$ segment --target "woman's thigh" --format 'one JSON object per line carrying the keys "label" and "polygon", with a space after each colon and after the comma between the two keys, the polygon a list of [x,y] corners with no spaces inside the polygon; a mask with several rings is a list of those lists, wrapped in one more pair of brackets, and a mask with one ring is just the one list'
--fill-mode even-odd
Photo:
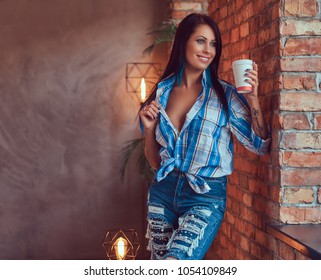
{"label": "woman's thigh", "polygon": [[146,237],[149,239],[148,248],[151,252],[151,259],[162,259],[165,254],[167,254],[168,243],[173,233],[174,229],[177,224],[178,217],[173,210],[173,206],[172,204],[175,191],[175,176],[170,175],[163,180],[159,182],[153,182],[149,188],[147,204],[147,221],[148,221]]}
{"label": "woman's thigh", "polygon": [[173,233],[171,241],[169,245],[169,249],[165,257],[172,257],[178,259],[202,259],[210,246],[217,233],[223,219],[226,205],[226,177],[221,178],[206,180],[211,189],[207,194],[200,194],[196,193],[188,186],[183,190],[180,208],[183,213],[179,219],[178,228]]}

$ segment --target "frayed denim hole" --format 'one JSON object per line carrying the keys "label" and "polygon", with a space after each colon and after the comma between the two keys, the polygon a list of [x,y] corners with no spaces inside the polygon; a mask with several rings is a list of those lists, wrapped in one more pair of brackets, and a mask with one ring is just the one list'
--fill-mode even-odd
{"label": "frayed denim hole", "polygon": [[209,218],[213,212],[206,208],[194,208],[183,216],[179,218],[179,228],[175,232],[172,239],[170,241],[170,248],[175,248],[186,252],[188,256],[192,256],[193,250],[199,245],[199,241],[204,238],[204,231],[208,224]]}
{"label": "frayed denim hole", "polygon": [[[149,207],[149,210],[147,219],[148,223],[146,236],[149,240],[147,248],[148,250],[152,251],[152,252],[156,259],[161,259],[163,255],[167,253],[168,246],[168,242],[172,235],[173,231],[173,227],[167,221],[165,217],[161,212],[161,207],[157,204],[151,204],[148,206],[152,206],[152,208]],[[150,209],[155,211],[150,213]]]}

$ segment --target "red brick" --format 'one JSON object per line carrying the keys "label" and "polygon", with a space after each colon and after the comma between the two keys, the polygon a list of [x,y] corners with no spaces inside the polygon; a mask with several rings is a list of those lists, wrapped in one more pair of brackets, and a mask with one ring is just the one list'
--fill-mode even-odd
{"label": "red brick", "polygon": [[235,219],[234,215],[227,211],[226,214],[226,219],[230,224],[234,225],[235,223]]}
{"label": "red brick", "polygon": [[197,3],[182,1],[184,2],[179,2],[173,3],[173,10],[184,10],[201,11],[202,9],[202,5],[201,3]]}
{"label": "red brick", "polygon": [[235,228],[237,228],[241,233],[245,235],[249,238],[251,239],[254,238],[255,231],[255,227],[250,223],[246,221],[245,221],[239,217],[236,217],[235,220]]}
{"label": "red brick", "polygon": [[284,207],[284,206],[280,208],[280,222],[285,223],[291,223],[296,224],[302,222],[300,221],[304,221],[305,215],[305,209],[303,208],[299,208],[294,206],[292,207]]}
{"label": "red brick", "polygon": [[228,11],[227,6],[225,6],[221,8],[220,11],[220,20],[226,17],[227,17],[228,13]]}
{"label": "red brick", "polygon": [[254,15],[253,2],[249,2],[245,7],[245,9],[241,12],[244,13],[246,15],[246,19],[248,19],[252,17]]}
{"label": "red brick", "polygon": [[268,219],[275,220],[279,220],[280,204],[269,200],[266,206],[265,214],[270,218]]}
{"label": "red brick", "polygon": [[315,223],[320,223],[321,221],[321,207],[298,207],[292,206],[294,207],[281,207],[280,216],[280,221],[284,223],[300,224]]}
{"label": "red brick", "polygon": [[295,259],[298,260],[311,260],[311,259],[302,253],[298,251],[295,251]]}
{"label": "red brick", "polygon": [[269,245],[268,238],[267,234],[263,231],[259,229],[256,229],[255,235],[255,239],[258,244],[266,248],[268,248],[268,243]]}
{"label": "red brick", "polygon": [[321,53],[321,47],[320,49],[321,42],[321,38],[318,38],[314,37],[316,38],[291,38],[287,39],[285,45],[283,49],[283,55],[287,56],[296,55],[320,55]]}
{"label": "red brick", "polygon": [[272,15],[271,19],[272,21],[280,18],[281,16],[281,8],[278,0],[272,7]]}
{"label": "red brick", "polygon": [[231,32],[231,42],[233,43],[239,41],[240,35],[240,31],[239,27],[232,29]]}
{"label": "red brick", "polygon": [[315,124],[314,129],[321,129],[321,113],[318,113],[314,115],[314,120]]}
{"label": "red brick", "polygon": [[264,45],[261,51],[262,52],[261,56],[261,60],[264,61],[266,61],[273,57],[278,57],[279,55],[279,45],[275,43],[273,44],[268,44]]}
{"label": "red brick", "polygon": [[238,260],[250,260],[250,256],[244,251],[241,249],[236,247],[236,252],[235,259]]}
{"label": "red brick", "polygon": [[270,169],[269,178],[269,183],[274,184],[279,184],[280,180],[280,172],[279,167],[274,167]]}
{"label": "red brick", "polygon": [[258,40],[258,34],[254,33],[255,34],[250,34],[250,39],[249,37],[250,46],[249,44],[250,49],[252,49],[256,48],[256,47]]}
{"label": "red brick", "polygon": [[292,247],[287,244],[283,242],[280,242],[279,247],[279,251],[281,259],[286,260],[295,260],[295,255],[293,247]]}
{"label": "red brick", "polygon": [[280,33],[283,35],[292,35],[290,36],[297,35],[321,35],[321,25],[319,20],[312,20],[308,21],[296,20],[289,19],[286,21],[282,21],[280,25]]}
{"label": "red brick", "polygon": [[261,246],[258,245],[253,242],[250,245],[250,251],[251,255],[252,255],[258,259],[261,259]]}
{"label": "red brick", "polygon": [[269,26],[270,27],[260,30],[260,31],[258,35],[258,44],[261,45],[265,44],[270,41],[271,37],[271,27]]}
{"label": "red brick", "polygon": [[284,7],[286,16],[306,17],[310,17],[315,16],[318,14],[318,9],[317,0],[287,0],[289,1],[285,1]]}
{"label": "red brick", "polygon": [[307,207],[305,210],[305,218],[304,223],[321,223],[321,206],[317,206],[319,207]]}
{"label": "red brick", "polygon": [[279,59],[276,57],[274,57],[266,61],[260,65],[260,75],[263,77],[271,76],[280,71],[280,66]]}
{"label": "red brick", "polygon": [[287,188],[284,190],[283,203],[296,204],[309,204],[313,202],[314,200],[314,192],[312,188]]}
{"label": "red brick", "polygon": [[289,113],[291,114],[287,114],[280,116],[280,122],[281,128],[286,129],[290,129],[307,130],[311,129],[311,127],[308,118],[305,114],[299,113]]}
{"label": "red brick", "polygon": [[240,36],[241,38],[245,37],[249,35],[249,24],[250,23],[247,22],[243,23],[240,27]]}
{"label": "red brick", "polygon": [[280,147],[282,148],[291,149],[321,149],[321,132],[315,132],[311,133],[307,132],[285,132],[280,143]]}
{"label": "red brick", "polygon": [[282,88],[290,90],[315,90],[316,88],[316,75],[314,74],[293,74],[291,75],[283,75],[282,78]]}
{"label": "red brick", "polygon": [[253,174],[253,175],[257,174],[257,170],[258,166],[256,162],[251,162],[246,159],[242,159],[240,158],[235,162],[234,166],[235,170],[241,171],[248,174]]}
{"label": "red brick", "polygon": [[233,172],[229,177],[229,184],[236,185],[240,184],[239,183],[239,178],[237,173],[235,172]]}
{"label": "red brick", "polygon": [[233,229],[230,224],[226,223],[224,223],[221,228],[222,229],[220,229],[223,234],[229,238],[231,238],[232,234],[230,233],[234,230]]}
{"label": "red brick", "polygon": [[321,109],[320,94],[318,94],[311,92],[308,92],[304,93],[281,93],[280,96],[280,110],[293,111],[320,111]]}
{"label": "red brick", "polygon": [[290,151],[281,151],[280,154],[280,164],[285,166],[294,167],[320,167],[321,157],[321,152],[316,152]]}
{"label": "red brick", "polygon": [[243,202],[245,205],[250,207],[251,205],[252,207],[252,196],[248,193],[243,193]]}
{"label": "red brick", "polygon": [[281,195],[280,193],[281,191],[279,186],[276,186],[274,185],[270,187],[270,197],[272,201],[279,203],[280,201],[280,195]]}
{"label": "red brick", "polygon": [[291,58],[281,58],[280,62],[281,70],[286,72],[289,71],[289,72],[294,71],[313,72],[317,72],[321,71],[321,58],[317,57],[310,56],[310,57],[303,58],[299,57]]}
{"label": "red brick", "polygon": [[234,214],[234,212],[237,217],[241,211],[241,206],[240,202],[239,202],[235,200],[231,200],[231,207],[228,209],[231,209],[231,213]]}
{"label": "red brick", "polygon": [[[255,5],[253,7],[254,9],[253,10],[255,15],[262,13],[262,11],[263,11],[266,4],[265,1],[255,1]],[[242,1],[237,1],[240,2],[244,2]]]}
{"label": "red brick", "polygon": [[309,186],[320,185],[321,181],[320,182],[321,174],[321,170],[315,169],[317,170],[311,169],[295,169],[293,170],[281,170],[281,184],[287,186]]}
{"label": "red brick", "polygon": [[268,240],[268,246],[271,251],[276,253],[279,252],[279,241],[280,243],[279,239],[278,239],[271,235],[269,235],[267,236]]}
{"label": "red brick", "polygon": [[250,242],[249,239],[245,236],[241,236],[240,241],[240,247],[244,250],[248,252],[249,252],[250,248],[250,244],[249,246]]}
{"label": "red brick", "polygon": [[255,197],[253,200],[253,207],[255,211],[262,213],[264,213],[266,208],[266,200],[264,198],[260,197]]}
{"label": "red brick", "polygon": [[248,183],[248,176],[245,174],[240,173],[238,177],[239,177],[239,185],[242,187],[240,188],[247,189],[249,188]]}
{"label": "red brick", "polygon": [[259,192],[259,188],[260,182],[255,178],[250,178],[249,181],[249,190],[251,193],[255,193],[258,194]]}

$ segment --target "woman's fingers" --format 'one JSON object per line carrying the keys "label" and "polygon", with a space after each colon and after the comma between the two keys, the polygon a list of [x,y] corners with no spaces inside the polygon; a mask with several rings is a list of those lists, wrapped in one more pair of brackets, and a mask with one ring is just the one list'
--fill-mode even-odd
{"label": "woman's fingers", "polygon": [[158,115],[159,111],[158,106],[157,108],[157,103],[154,101],[153,101],[142,110],[145,115],[153,119],[156,119]]}

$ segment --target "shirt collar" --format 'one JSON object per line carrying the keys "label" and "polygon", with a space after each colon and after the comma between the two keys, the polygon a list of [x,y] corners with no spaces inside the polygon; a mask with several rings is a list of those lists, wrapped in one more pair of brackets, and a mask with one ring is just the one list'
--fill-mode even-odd
{"label": "shirt collar", "polygon": [[[173,74],[171,74],[165,78],[161,81],[159,82],[157,91],[156,98],[158,98],[163,94],[166,89],[170,87],[171,88],[173,87],[176,80],[176,76]],[[206,86],[211,86],[211,82],[210,78],[209,69],[207,69],[203,71],[202,76],[202,85],[204,89]]]}

